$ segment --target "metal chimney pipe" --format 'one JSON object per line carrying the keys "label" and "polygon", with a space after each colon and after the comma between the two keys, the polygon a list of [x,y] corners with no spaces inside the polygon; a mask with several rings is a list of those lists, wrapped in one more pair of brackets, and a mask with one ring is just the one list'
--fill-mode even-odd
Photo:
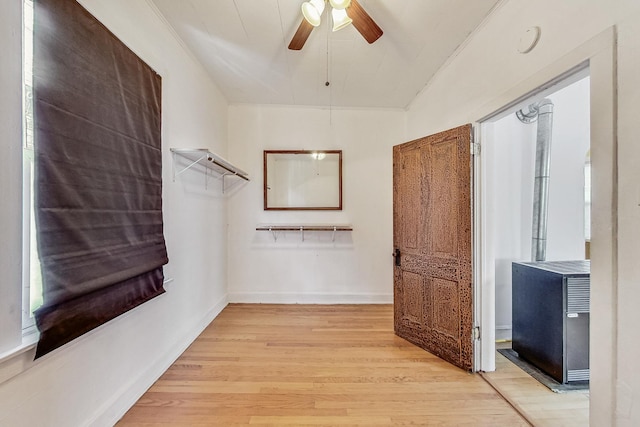
{"label": "metal chimney pipe", "polygon": [[548,215],[549,182],[550,176],[550,163],[552,132],[553,116],[553,104],[550,99],[545,98],[537,104],[538,115],[537,124],[536,153],[535,168],[533,210],[531,255],[532,261],[546,261],[546,256],[547,229]]}

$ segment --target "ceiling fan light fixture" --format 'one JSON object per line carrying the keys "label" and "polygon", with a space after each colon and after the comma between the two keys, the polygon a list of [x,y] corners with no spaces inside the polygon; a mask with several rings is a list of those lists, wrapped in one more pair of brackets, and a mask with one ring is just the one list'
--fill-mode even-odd
{"label": "ceiling fan light fixture", "polygon": [[308,23],[315,27],[319,26],[321,22],[321,16],[324,10],[325,6],[325,0],[310,0],[303,3],[301,7],[302,13],[304,17]]}
{"label": "ceiling fan light fixture", "polygon": [[330,5],[334,8],[332,9],[337,9],[341,10],[346,8],[350,6],[351,0],[329,0]]}
{"label": "ceiling fan light fixture", "polygon": [[338,9],[334,8],[332,11],[333,27],[333,33],[351,24],[353,20],[349,17],[344,9]]}

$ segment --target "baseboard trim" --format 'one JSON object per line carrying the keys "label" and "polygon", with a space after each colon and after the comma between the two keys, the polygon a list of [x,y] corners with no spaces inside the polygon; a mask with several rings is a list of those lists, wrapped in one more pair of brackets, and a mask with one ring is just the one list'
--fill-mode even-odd
{"label": "baseboard trim", "polygon": [[108,401],[96,412],[96,416],[86,424],[90,426],[114,426],[135,403],[160,377],[178,358],[193,342],[200,334],[220,313],[228,304],[228,296],[224,295],[184,339],[172,346],[170,351],[160,358],[146,370],[123,386],[115,393],[113,398]]}
{"label": "baseboard trim", "polygon": [[499,325],[501,326],[496,326],[495,331],[495,339],[498,341],[505,341],[503,340],[510,341],[512,338],[512,326],[510,325]]}
{"label": "baseboard trim", "polygon": [[393,294],[318,294],[286,293],[229,293],[229,303],[252,303],[275,304],[389,304],[393,303]]}

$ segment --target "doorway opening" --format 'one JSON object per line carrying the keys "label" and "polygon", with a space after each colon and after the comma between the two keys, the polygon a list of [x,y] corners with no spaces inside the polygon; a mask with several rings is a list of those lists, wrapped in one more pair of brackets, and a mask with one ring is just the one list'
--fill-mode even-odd
{"label": "doorway opening", "polygon": [[[544,333],[556,326],[547,325],[549,305],[556,304],[561,311],[563,293],[559,291],[560,303],[550,301],[552,292],[543,291],[538,301],[527,301],[531,308],[526,315],[522,311],[522,285],[517,277],[515,288],[512,279],[520,264],[542,268],[552,265],[565,267],[578,265],[589,270],[591,201],[590,124],[590,79],[588,66],[584,65],[563,79],[481,122],[478,131],[482,146],[482,163],[479,174],[483,202],[487,212],[482,217],[483,240],[482,257],[483,283],[492,283],[494,306],[493,320],[494,330],[487,334],[493,342],[493,368],[498,370],[505,369],[505,360],[495,353],[497,349],[512,362],[554,391],[583,389],[582,401],[588,402],[588,373],[589,345],[589,303],[587,298],[586,309],[569,315],[579,319],[584,328],[579,332],[580,338],[572,337],[569,346],[581,339],[582,380],[580,384],[572,377],[552,375],[550,366],[536,358],[540,350],[544,355],[550,353],[553,339],[549,335],[532,338],[544,348],[531,350],[529,337],[522,334]],[[559,337],[560,364],[566,369],[567,334]],[[567,324],[566,313],[556,315],[561,326]],[[526,357],[518,358],[518,345]],[[483,371],[493,370],[485,361]],[[523,324],[532,326],[523,332]],[[588,408],[583,415],[588,419]]]}
{"label": "doorway opening", "polygon": [[[512,262],[585,260],[589,258],[590,230],[590,178],[589,75],[548,95],[529,99],[529,105],[537,103],[544,99],[550,100],[553,110],[552,128],[548,152],[548,185],[546,194],[538,197],[546,199],[546,212],[540,213],[539,222],[546,224],[544,231],[539,231],[540,236],[534,236],[534,202],[535,198],[537,122],[523,123],[515,114],[522,110],[516,110],[497,120],[483,123],[483,154],[487,176],[486,189],[486,201],[491,207],[492,215],[486,220],[493,238],[493,253],[488,256],[494,267],[496,316],[495,336],[497,341],[509,341],[512,337]],[[542,256],[534,257],[532,246],[541,245],[545,250]]]}

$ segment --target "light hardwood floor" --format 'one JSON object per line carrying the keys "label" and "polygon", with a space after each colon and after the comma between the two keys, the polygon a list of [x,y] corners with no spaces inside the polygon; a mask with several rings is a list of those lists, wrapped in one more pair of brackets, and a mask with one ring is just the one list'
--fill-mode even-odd
{"label": "light hardwood floor", "polygon": [[266,426],[388,426],[399,425],[478,426],[525,426],[529,425],[481,376],[466,373],[393,335],[393,313],[391,305],[250,305],[234,304],[227,307],[189,348],[128,412],[118,424],[123,427],[163,425],[188,426],[229,426],[243,425]]}
{"label": "light hardwood floor", "polygon": [[562,393],[554,393],[499,353],[496,353],[496,371],[482,374],[504,394],[536,427],[589,427],[589,391],[573,391]]}

